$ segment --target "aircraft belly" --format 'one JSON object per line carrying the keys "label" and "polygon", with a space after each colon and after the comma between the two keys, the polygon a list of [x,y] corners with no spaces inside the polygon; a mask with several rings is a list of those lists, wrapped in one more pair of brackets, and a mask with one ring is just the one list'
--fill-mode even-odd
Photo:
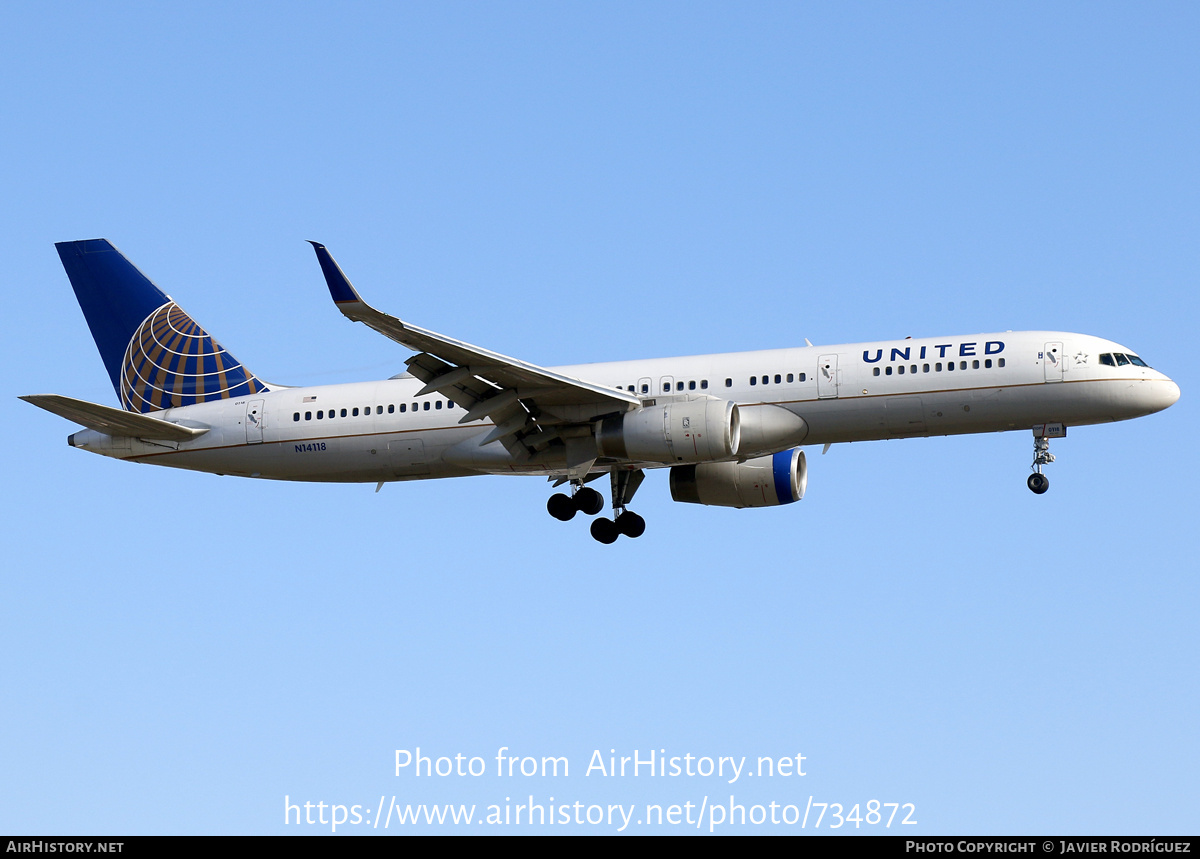
{"label": "aircraft belly", "polygon": [[821,400],[792,405],[811,427],[808,444],[1030,429],[1034,424],[1052,421],[1075,426],[1107,422],[1146,413],[1139,390],[1129,388],[1140,383],[1070,381],[1054,383],[971,389]]}
{"label": "aircraft belly", "polygon": [[400,433],[392,435],[377,434],[328,438],[312,438],[153,453],[139,458],[142,462],[205,472],[272,479],[323,482],[370,482],[460,476],[473,472],[440,462],[440,453],[445,444],[424,444],[430,434]]}

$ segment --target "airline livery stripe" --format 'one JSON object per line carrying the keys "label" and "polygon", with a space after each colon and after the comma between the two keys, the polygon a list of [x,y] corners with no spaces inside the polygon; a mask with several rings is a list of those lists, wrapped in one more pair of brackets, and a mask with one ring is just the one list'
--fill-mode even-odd
{"label": "airline livery stripe", "polygon": [[779,504],[788,504],[795,500],[793,497],[791,479],[791,465],[794,451],[790,449],[773,454],[772,462],[775,490]]}

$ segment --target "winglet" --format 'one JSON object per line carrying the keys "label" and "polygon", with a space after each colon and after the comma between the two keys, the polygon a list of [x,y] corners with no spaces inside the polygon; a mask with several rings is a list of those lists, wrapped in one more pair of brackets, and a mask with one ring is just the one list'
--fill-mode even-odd
{"label": "winglet", "polygon": [[338,304],[353,303],[362,303],[361,299],[344,273],[323,244],[309,240],[314,248],[333,301]]}

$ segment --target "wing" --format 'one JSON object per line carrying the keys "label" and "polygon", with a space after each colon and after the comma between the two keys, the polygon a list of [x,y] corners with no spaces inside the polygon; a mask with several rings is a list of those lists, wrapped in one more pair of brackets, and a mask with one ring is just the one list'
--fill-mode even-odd
{"label": "wing", "polygon": [[189,427],[137,413],[58,395],[22,395],[21,399],[52,413],[78,423],[88,428],[107,435],[159,440],[185,441],[203,434],[209,430]]}
{"label": "wing", "polygon": [[418,395],[437,392],[467,411],[460,424],[487,418],[496,426],[479,441],[481,446],[499,439],[516,458],[524,460],[559,439],[566,445],[569,467],[595,461],[595,444],[571,431],[602,417],[639,407],[642,403],[633,393],[605,387],[511,358],[409,324],[365,304],[323,244],[312,242],[333,301],[347,318],[360,322],[418,353],[406,362],[411,374],[426,383]]}

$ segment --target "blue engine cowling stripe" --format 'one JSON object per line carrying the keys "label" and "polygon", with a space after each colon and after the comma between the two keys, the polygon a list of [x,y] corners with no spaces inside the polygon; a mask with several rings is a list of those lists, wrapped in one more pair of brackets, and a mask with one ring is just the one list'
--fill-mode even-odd
{"label": "blue engine cowling stripe", "polygon": [[793,459],[797,454],[796,449],[775,453],[772,458],[772,467],[775,487],[778,503],[782,505],[792,503],[798,500],[793,494],[791,477]]}

